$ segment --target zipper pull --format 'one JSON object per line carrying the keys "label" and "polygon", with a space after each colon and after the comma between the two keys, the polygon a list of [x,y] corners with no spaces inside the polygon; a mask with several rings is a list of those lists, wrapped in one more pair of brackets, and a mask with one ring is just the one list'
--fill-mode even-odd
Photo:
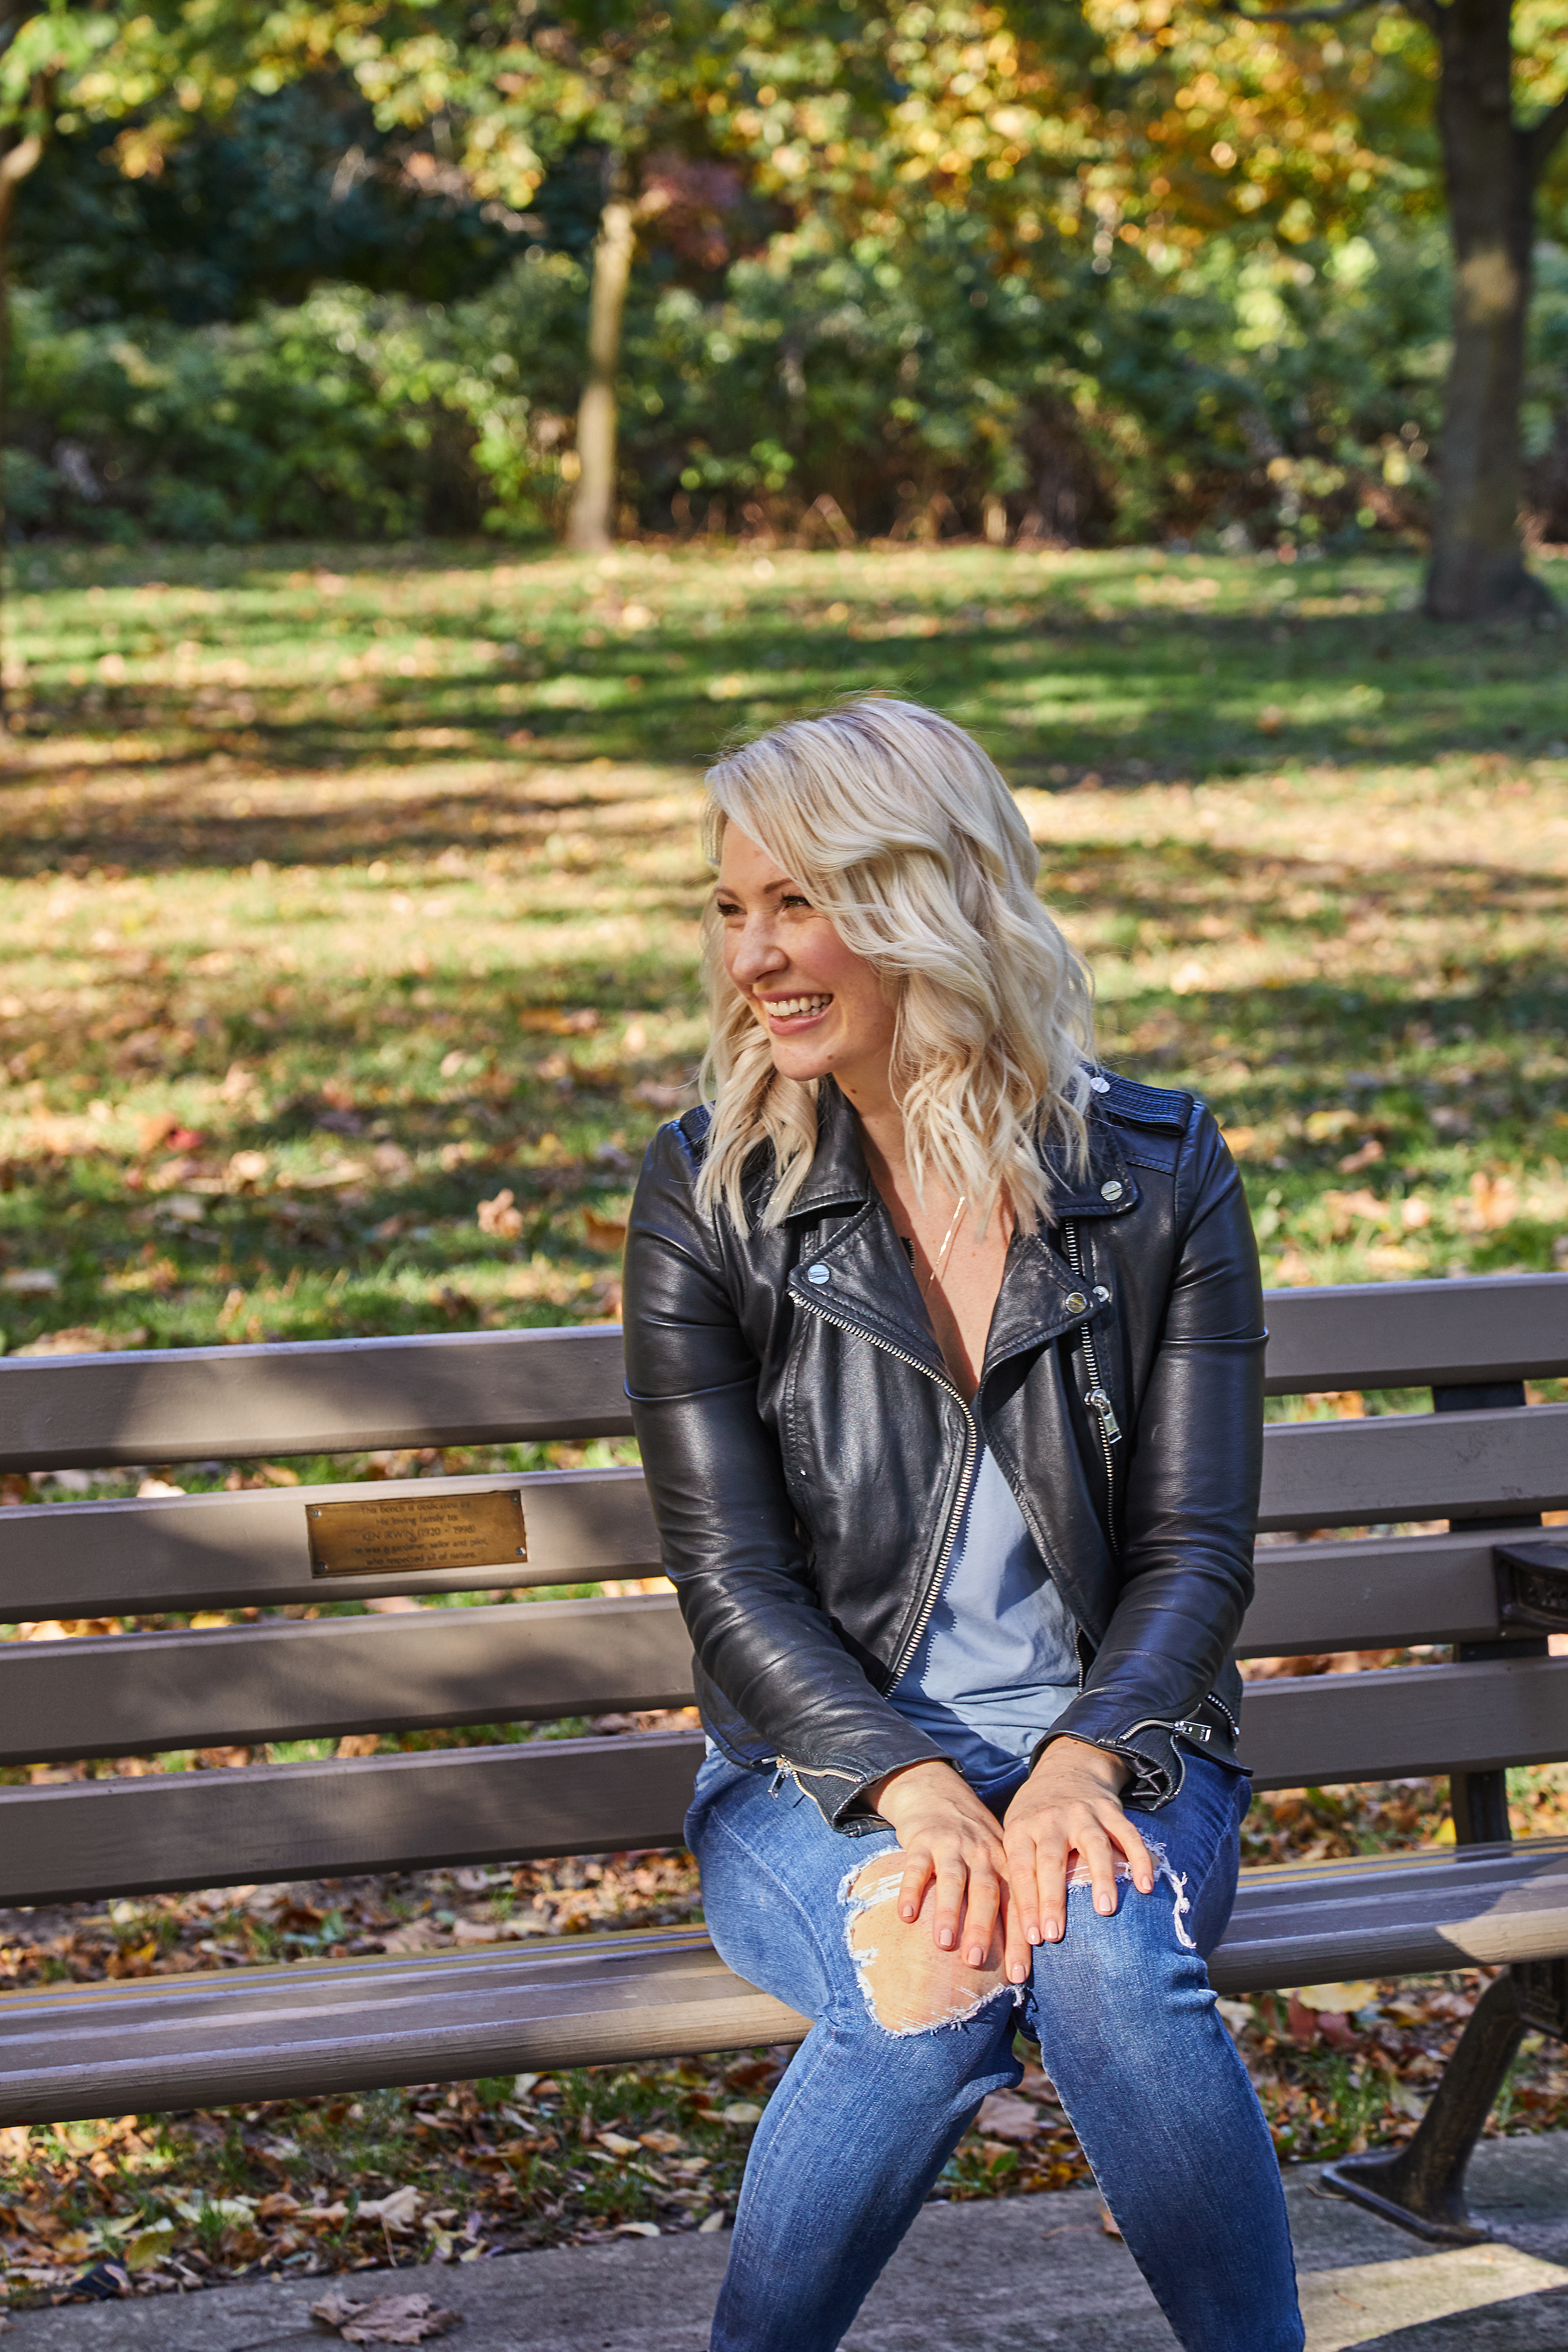
{"label": "zipper pull", "polygon": [[1122,1434],[1110,1398],[1103,1388],[1096,1387],[1086,1392],[1083,1402],[1099,1415],[1106,1443],[1113,1444],[1121,1441]]}

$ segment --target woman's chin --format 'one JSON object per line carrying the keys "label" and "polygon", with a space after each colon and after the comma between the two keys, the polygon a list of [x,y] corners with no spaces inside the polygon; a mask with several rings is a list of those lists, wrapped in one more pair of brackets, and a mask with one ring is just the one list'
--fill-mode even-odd
{"label": "woman's chin", "polygon": [[825,1043],[819,1044],[801,1038],[770,1036],[769,1042],[774,1068],[781,1076],[804,1084],[813,1083],[829,1073],[834,1057]]}

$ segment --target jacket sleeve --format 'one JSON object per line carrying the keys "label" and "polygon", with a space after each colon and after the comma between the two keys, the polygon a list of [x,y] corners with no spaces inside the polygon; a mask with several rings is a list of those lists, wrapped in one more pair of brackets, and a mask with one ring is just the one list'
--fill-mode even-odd
{"label": "jacket sleeve", "polygon": [[758,1411],[759,1365],[737,1318],[714,1226],[695,1207],[695,1152],[678,1124],[662,1129],[648,1150],[629,1219],[625,1270],[625,1331],[628,1394],[666,1569],[675,1585],[700,1671],[837,1826],[867,1809],[864,1791],[891,1770],[942,1752],[878,1694],[823,1611],[786,1484],[778,1443]]}
{"label": "jacket sleeve", "polygon": [[1231,1738],[1213,1694],[1227,1668],[1253,1590],[1253,1542],[1261,1478],[1264,1324],[1257,1249],[1241,1181],[1211,1113],[1196,1105],[1175,1169],[1178,1252],[1160,1341],[1130,1442],[1122,1527],[1121,1596],[1081,1691],[1047,1737],[1072,1736],[1123,1755],[1134,1770],[1124,1801],[1155,1808],[1177,1792],[1184,1772],[1173,1732],[1228,1754]]}

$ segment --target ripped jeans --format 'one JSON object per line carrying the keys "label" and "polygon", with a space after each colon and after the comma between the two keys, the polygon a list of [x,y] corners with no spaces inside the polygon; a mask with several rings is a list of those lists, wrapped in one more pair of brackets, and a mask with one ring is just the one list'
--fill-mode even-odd
{"label": "ripped jeans", "polygon": [[[849,1839],[827,1827],[811,1799],[711,1752],[700,1771],[685,1834],[700,1867],[706,1919],[716,1948],[737,1973],[816,2021],[768,2105],[751,2149],[711,2339],[712,2352],[833,2352],[986,2095],[1022,2079],[1012,2048],[1016,2030],[1033,2038],[1127,2244],[1186,2352],[1300,2352],[1302,2339],[1287,2218],[1275,2153],[1247,2072],[1215,2006],[1203,1957],[1219,1939],[1234,1900],[1246,1780],[1205,1758],[1190,1757],[1182,1792],[1156,1814],[1131,1813],[1163,1865],[1147,1897],[1122,1880],[1117,1914],[1100,1916],[1087,1885],[1070,1892],[1063,1942],[1037,1948],[1032,1981],[1020,1989],[954,1968],[879,1971],[878,1956],[897,1937],[930,1937],[897,1921],[896,1875],[874,1866],[897,1846],[890,1831]],[[979,1792],[1000,1816],[1025,1774],[1022,1769]],[[1041,2256],[1042,2308],[1049,2308],[1049,2255]]]}

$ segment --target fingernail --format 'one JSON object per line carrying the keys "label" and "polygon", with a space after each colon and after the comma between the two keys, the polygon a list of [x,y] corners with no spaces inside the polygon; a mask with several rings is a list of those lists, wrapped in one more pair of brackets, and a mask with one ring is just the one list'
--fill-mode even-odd
{"label": "fingernail", "polygon": [[980,1947],[972,1947],[965,1956],[966,1965],[977,1969],[983,1965],[984,1955]]}
{"label": "fingernail", "polygon": [[1114,1908],[1113,1900],[1109,1896],[1103,1895],[1096,1898],[1096,1908],[1102,1915],[1109,1915]]}
{"label": "fingernail", "polygon": [[1016,1984],[1021,1984],[1026,1981],[1027,1971],[1023,1962],[1014,1962],[1010,1968],[1009,1974],[1011,1981]]}
{"label": "fingernail", "polygon": [[1152,1893],[1153,1887],[1153,1882],[1152,1877],[1142,1878],[1138,1881],[1140,1891],[1145,1894]]}
{"label": "fingernail", "polygon": [[1059,1940],[1062,1933],[1060,1923],[1052,1920],[1047,1926],[1045,1930],[1046,1939],[1052,1941]]}
{"label": "fingernail", "polygon": [[900,1906],[900,1916],[906,1921],[912,1921],[917,1915],[912,1906],[907,1905]]}
{"label": "fingernail", "polygon": [[1037,1945],[1040,1940],[1040,1931],[1036,1927],[1031,1927],[1026,1931],[1028,1942],[1033,1946]]}
{"label": "fingernail", "polygon": [[956,1940],[952,1929],[943,1928],[939,1931],[937,1941],[942,1949],[952,1949]]}

